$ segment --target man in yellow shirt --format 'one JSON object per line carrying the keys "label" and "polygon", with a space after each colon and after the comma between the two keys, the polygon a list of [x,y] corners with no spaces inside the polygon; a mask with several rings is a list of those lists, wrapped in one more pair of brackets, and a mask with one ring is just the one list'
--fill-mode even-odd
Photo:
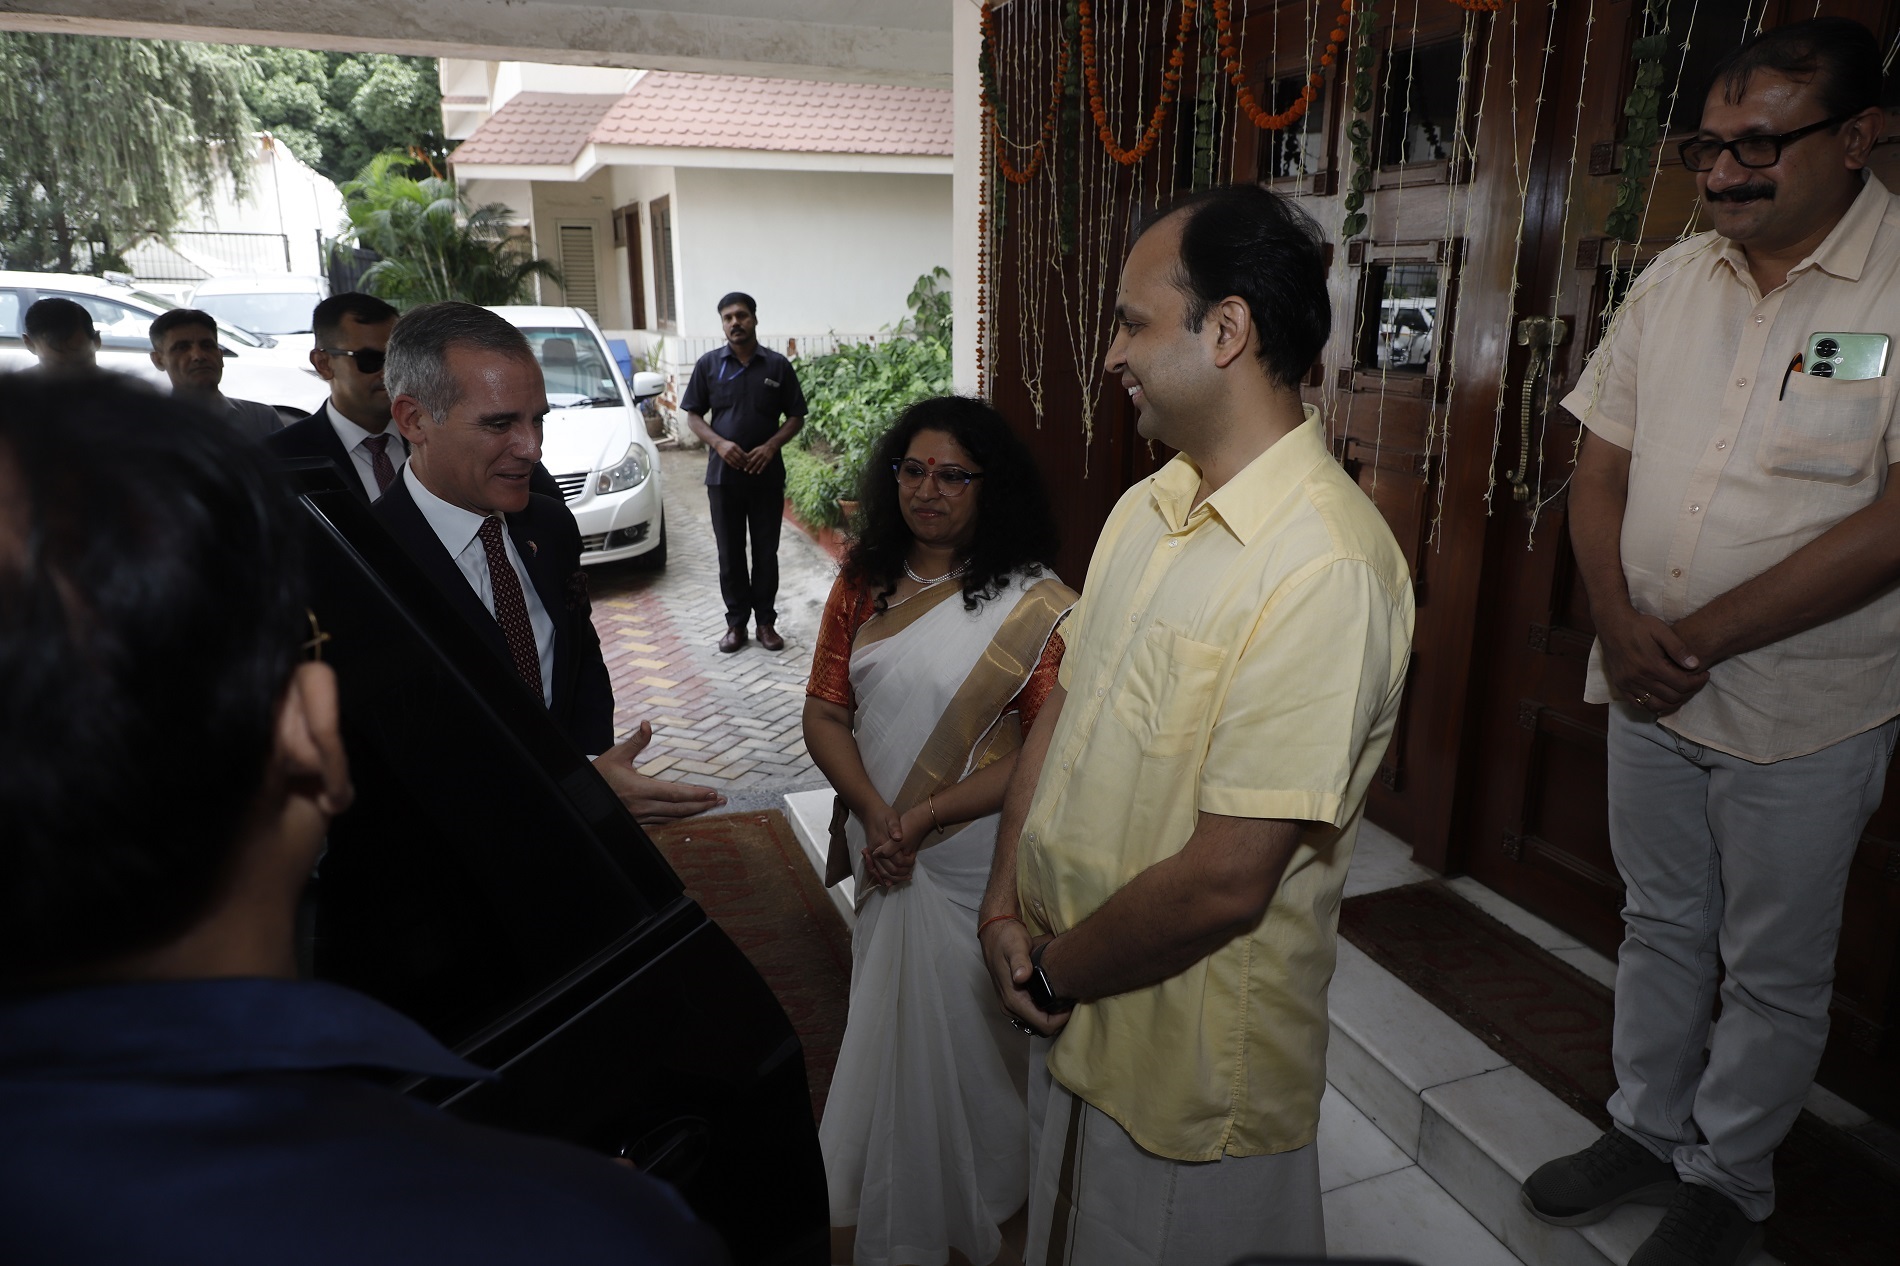
{"label": "man in yellow shirt", "polygon": [[1032,1162],[1028,1263],[1223,1265],[1246,1253],[1319,1254],[1324,1248],[1315,1147],[1338,905],[1368,786],[1393,731],[1414,622],[1410,575],[1383,518],[1329,454],[1316,410],[1303,406],[1297,387],[1331,332],[1321,234],[1294,204],[1255,186],[1192,193],[1152,217],[1124,264],[1108,369],[1131,395],[1142,433],[1181,454],[1123,496],[1103,529],[1073,618],[1060,679],[1027,742],[1005,804],[978,939],[1006,1010],[1023,1025],[1055,1037],[1033,1069],[1031,1119],[1041,1124]]}

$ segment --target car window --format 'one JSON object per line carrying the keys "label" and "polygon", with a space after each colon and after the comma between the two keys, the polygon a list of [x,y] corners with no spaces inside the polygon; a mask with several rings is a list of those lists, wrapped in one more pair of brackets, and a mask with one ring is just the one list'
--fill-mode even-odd
{"label": "car window", "polygon": [[17,338],[22,337],[22,310],[21,297],[17,291],[9,290],[0,290],[0,337]]}
{"label": "car window", "polygon": [[88,310],[103,347],[132,350],[149,350],[151,345],[149,330],[154,315],[121,303],[95,295],[41,291],[42,297],[57,297],[70,300]]}
{"label": "car window", "polygon": [[306,292],[268,294],[256,293],[201,296],[194,301],[197,307],[223,322],[246,330],[275,336],[310,332],[312,311],[317,301],[316,297]]}
{"label": "car window", "polygon": [[[267,346],[264,339],[245,330],[220,320],[219,329],[221,336],[229,342],[248,348],[256,348]],[[164,297],[142,290],[133,290],[129,292],[134,299],[151,307],[154,315],[183,306]]]}
{"label": "car window", "polygon": [[589,330],[575,327],[551,328],[522,328],[542,368],[550,405],[559,408],[589,402],[618,405],[623,402],[611,360]]}

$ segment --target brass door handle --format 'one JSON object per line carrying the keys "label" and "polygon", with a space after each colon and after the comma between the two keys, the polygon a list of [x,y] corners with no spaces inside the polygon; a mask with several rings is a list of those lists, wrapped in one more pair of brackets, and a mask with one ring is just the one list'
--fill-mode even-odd
{"label": "brass door handle", "polygon": [[1518,345],[1532,348],[1520,391],[1520,459],[1518,468],[1507,475],[1515,501],[1527,501],[1530,497],[1530,440],[1536,384],[1539,378],[1550,369],[1552,349],[1564,342],[1567,335],[1567,324],[1562,318],[1533,316],[1521,319],[1516,325],[1515,340]]}

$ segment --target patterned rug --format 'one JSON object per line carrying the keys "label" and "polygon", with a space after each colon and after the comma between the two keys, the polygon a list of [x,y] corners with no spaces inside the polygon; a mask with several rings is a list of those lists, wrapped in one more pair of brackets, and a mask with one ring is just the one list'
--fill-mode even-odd
{"label": "patterned rug", "polygon": [[782,812],[766,811],[695,819],[646,829],[681,878],[688,893],[743,951],[780,1001],[803,1044],[815,1120],[821,1117],[844,1029],[847,1010],[851,958],[850,935]]}
{"label": "patterned rug", "polygon": [[[1341,906],[1340,934],[1600,1128],[1610,1125],[1604,1105],[1615,1086],[1610,1057],[1613,993],[1434,880],[1347,899]],[[1790,1266],[1890,1266],[1900,1260],[1900,1176],[1859,1141],[1805,1112],[1775,1156],[1777,1210],[1765,1225],[1767,1249]]]}

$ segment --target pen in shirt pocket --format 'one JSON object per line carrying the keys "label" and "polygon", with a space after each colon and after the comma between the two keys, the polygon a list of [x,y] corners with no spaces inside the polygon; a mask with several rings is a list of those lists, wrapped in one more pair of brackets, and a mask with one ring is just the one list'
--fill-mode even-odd
{"label": "pen in shirt pocket", "polygon": [[1782,380],[1778,399],[1784,399],[1788,380],[1792,373],[1803,372],[1804,364],[1804,354],[1798,351],[1789,363]]}

